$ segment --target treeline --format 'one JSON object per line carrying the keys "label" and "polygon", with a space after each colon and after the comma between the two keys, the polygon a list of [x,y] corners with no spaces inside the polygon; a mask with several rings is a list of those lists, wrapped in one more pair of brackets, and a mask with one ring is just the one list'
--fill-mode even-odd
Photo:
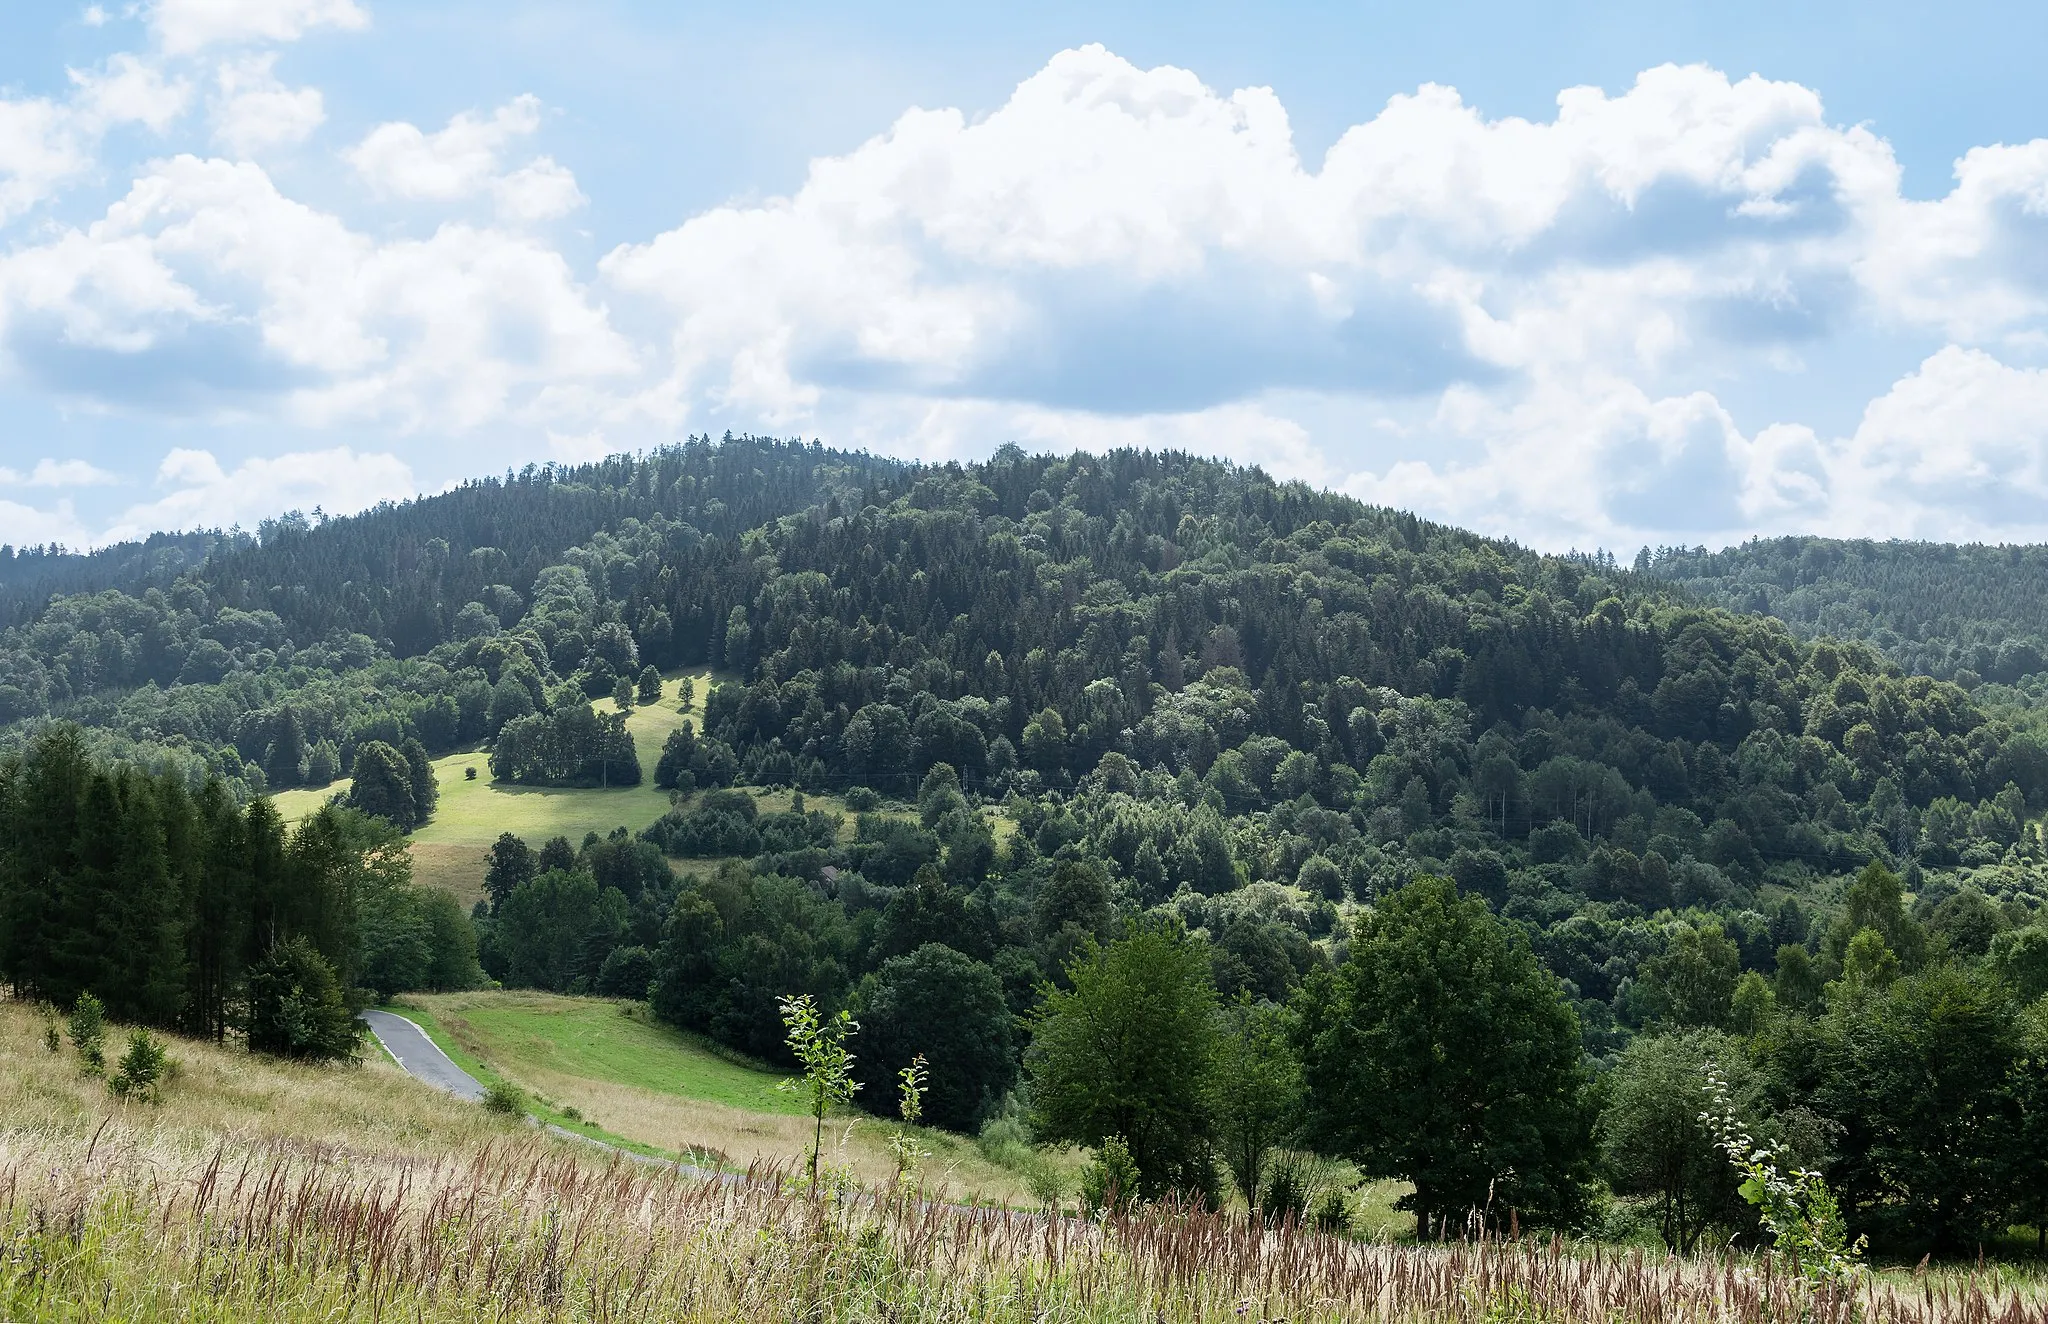
{"label": "treeline", "polygon": [[183,779],[92,760],[77,728],[59,725],[40,735],[23,758],[0,763],[0,973],[16,995],[67,1007],[92,992],[115,1018],[221,1040],[231,1031],[247,1032],[252,1046],[312,1056],[354,1051],[353,1009],[365,996],[409,989],[469,987],[477,980],[474,930],[450,896],[412,885],[404,839],[391,826],[348,810],[327,808],[288,829],[267,799],[240,806],[218,780],[189,793]]}
{"label": "treeline", "polygon": [[[1709,1071],[1729,1082],[1737,1123],[1785,1149],[1782,1162],[1825,1172],[1854,1234],[1870,1234],[1887,1253],[1972,1252],[2048,1215],[2048,925],[2014,928],[1980,892],[1957,891],[1917,921],[1894,874],[1874,863],[1854,880],[1841,912],[1805,945],[1779,951],[1776,978],[1743,971],[1735,946],[1711,923],[1683,922],[1644,975],[1650,1022],[1605,1068],[1585,1055],[1572,997],[1536,957],[1525,931],[1446,879],[1421,878],[1337,919],[1326,943],[1298,942],[1302,970],[1267,992],[1246,986],[1228,912],[1190,929],[1187,906],[1138,907],[1111,897],[1098,871],[1075,859],[1008,868],[970,892],[947,884],[935,864],[898,890],[842,874],[831,889],[734,865],[683,883],[652,956],[651,1000],[658,1014],[755,1054],[778,1055],[777,999],[796,991],[854,1011],[860,1102],[886,1114],[896,1073],[921,1054],[930,1066],[932,1119],[972,1131],[1022,1097],[1034,1139],[1083,1145],[1132,1163],[1125,1194],[1219,1200],[1231,1191],[1267,1217],[1306,1219],[1345,1197],[1317,1156],[1350,1158],[1365,1176],[1405,1179],[1423,1233],[1462,1232],[1472,1219],[1570,1227],[1620,1241],[1648,1236],[1688,1253],[1708,1238],[1754,1244],[1763,1233],[1708,1125]],[[615,947],[613,996],[646,972],[644,923],[630,952]],[[567,879],[523,886],[512,895],[531,905]],[[554,917],[515,921],[547,933]]]}
{"label": "treeline", "polygon": [[0,543],[0,628],[32,621],[52,598],[93,593],[110,588],[133,594],[151,585],[167,586],[188,570],[199,565],[217,548],[254,542],[249,534],[213,531],[155,532],[142,541],[126,541],[85,551],[50,545],[16,547]]}
{"label": "treeline", "polygon": [[1651,577],[1680,585],[1699,599],[1734,610],[1777,616],[1805,636],[1826,635],[1869,642],[1906,669],[1974,685],[1978,680],[2013,686],[2048,670],[2048,547],[1786,537],[1755,540],[1717,552],[1683,548],[1643,549],[1635,568]]}

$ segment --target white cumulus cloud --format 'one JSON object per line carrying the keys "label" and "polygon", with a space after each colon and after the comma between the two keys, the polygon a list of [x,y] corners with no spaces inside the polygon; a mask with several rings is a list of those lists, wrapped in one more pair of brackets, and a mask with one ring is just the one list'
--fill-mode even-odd
{"label": "white cumulus cloud", "polygon": [[288,88],[274,73],[274,51],[221,63],[216,74],[217,92],[212,100],[213,140],[231,154],[246,157],[297,145],[310,136],[325,120],[324,98],[317,87]]}
{"label": "white cumulus cloud", "polygon": [[294,41],[315,28],[358,30],[368,26],[369,14],[354,0],[155,0],[149,11],[150,24],[162,48],[170,54],[188,54],[215,45]]}
{"label": "white cumulus cloud", "polygon": [[376,193],[395,199],[449,203],[490,193],[502,215],[515,220],[551,220],[566,214],[586,202],[571,172],[550,157],[540,156],[512,171],[501,171],[501,159],[513,143],[534,133],[541,124],[541,104],[535,96],[521,95],[484,117],[464,111],[453,117],[445,128],[430,134],[407,122],[389,122],[378,126],[344,156]]}
{"label": "white cumulus cloud", "polygon": [[323,450],[251,458],[227,470],[209,451],[177,448],[165,455],[156,475],[161,497],[126,509],[99,537],[106,542],[142,537],[153,531],[241,526],[249,529],[288,510],[311,511],[319,507],[331,514],[352,513],[386,500],[403,500],[418,492],[411,469],[405,462],[390,453],[362,453],[345,446]]}
{"label": "white cumulus cloud", "polygon": [[[976,454],[1010,439],[1047,447],[1168,446],[1216,453],[1547,546],[1722,540],[1758,531],[2048,538],[2048,386],[2048,140],[1972,150],[1940,197],[1906,198],[1891,148],[1870,129],[1833,122],[1815,89],[1696,66],[1648,69],[1624,89],[1566,88],[1548,118],[1488,118],[1448,87],[1428,85],[1391,99],[1307,161],[1272,90],[1219,90],[1177,67],[1140,68],[1097,46],[1059,53],[990,113],[910,109],[850,152],[814,160],[790,195],[711,208],[587,263],[545,227],[587,203],[569,162],[537,152],[543,105],[526,95],[431,126],[379,123],[342,154],[360,195],[316,207],[279,183],[301,177],[325,109],[319,89],[286,85],[266,44],[368,21],[350,0],[163,0],[148,11],[162,52],[77,75],[69,101],[0,100],[0,224],[93,173],[100,125],[139,122],[176,144],[124,175],[118,198],[89,221],[24,225],[0,251],[0,367],[14,384],[96,408],[272,420],[299,431],[284,447],[328,455],[322,429],[380,427],[398,438],[499,429],[511,454],[579,456],[727,425],[931,457]],[[177,459],[139,518],[181,519],[243,478],[199,450]],[[1880,362],[1889,386],[1843,403],[1841,363]],[[201,145],[178,138],[192,78],[211,80]]]}

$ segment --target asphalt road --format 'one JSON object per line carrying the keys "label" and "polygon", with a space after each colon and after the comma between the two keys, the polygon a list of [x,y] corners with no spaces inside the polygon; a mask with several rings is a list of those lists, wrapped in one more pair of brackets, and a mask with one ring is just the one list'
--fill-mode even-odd
{"label": "asphalt road", "polygon": [[377,1039],[407,1073],[426,1083],[472,1101],[482,1099],[486,1091],[481,1084],[458,1066],[413,1022],[396,1014],[375,1010],[366,1010],[360,1014]]}

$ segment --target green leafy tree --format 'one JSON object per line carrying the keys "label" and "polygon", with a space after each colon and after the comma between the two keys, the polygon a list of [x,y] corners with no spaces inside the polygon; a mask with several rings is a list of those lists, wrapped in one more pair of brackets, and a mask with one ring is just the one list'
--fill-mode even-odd
{"label": "green leafy tree", "polygon": [[2022,1003],[2031,1003],[2048,994],[2048,925],[2035,924],[2028,927],[2000,932],[1990,943],[1990,966]]}
{"label": "green leafy tree", "polygon": [[2017,1009],[2006,991],[1983,972],[1938,965],[1916,975],[1865,983],[1844,997],[1831,996],[1811,1064],[1814,1106],[1842,1127],[1834,1170],[1852,1223],[1896,1242],[1947,1250],[1967,1249],[2004,1229],[2026,1184],[2038,1177],[2025,1166],[2025,1079],[2034,1068]]}
{"label": "green leafy tree", "polygon": [[638,677],[636,699],[641,706],[649,706],[659,703],[661,697],[662,679],[658,670],[650,664],[642,669]]}
{"label": "green leafy tree", "polygon": [[410,763],[398,749],[383,741],[369,741],[359,747],[355,753],[348,803],[362,813],[385,820],[402,831],[408,831],[416,824],[417,802],[412,785]]}
{"label": "green leafy tree", "polygon": [[295,937],[277,945],[250,973],[248,1038],[251,1051],[304,1059],[350,1059],[360,1051],[362,1027],[347,1003],[342,986],[328,962],[306,937]]}
{"label": "green leafy tree", "polygon": [[1698,1027],[1727,1028],[1731,1017],[1733,992],[1740,972],[1740,952],[1716,924],[1676,925],[1664,952],[1644,962],[1638,990],[1651,1024],[1659,1028],[1680,1029]]}
{"label": "green leafy tree", "polygon": [[1269,1154],[1292,1137],[1298,1126],[1304,1090],[1300,1066],[1289,1038],[1285,1012],[1274,1004],[1255,1003],[1247,993],[1222,1008],[1213,1089],[1217,1144],[1223,1160],[1248,1209],[1258,1210]]}
{"label": "green leafy tree", "polygon": [[822,1017],[814,1000],[806,993],[779,1000],[786,1031],[786,1046],[803,1071],[802,1078],[781,1081],[781,1090],[802,1095],[814,1124],[814,1138],[807,1158],[812,1196],[817,1194],[822,1147],[822,1123],[832,1107],[848,1105],[862,1085],[853,1076],[855,1060],[847,1047],[847,1040],[861,1028],[849,1012],[843,1009],[830,1018]]}
{"label": "green leafy tree", "polygon": [[411,791],[413,810],[411,826],[416,828],[425,824],[432,818],[438,804],[438,785],[427,750],[418,739],[407,739],[400,750],[407,764],[408,783]]}
{"label": "green leafy tree", "polygon": [[1014,1020],[1005,1001],[1001,980],[988,965],[933,941],[885,962],[854,991],[853,1010],[861,1025],[863,1050],[858,1074],[872,1099],[884,1096],[888,1085],[914,1059],[936,1063],[922,1097],[924,1113],[937,1125],[971,1134],[1000,1103],[1017,1077]]}
{"label": "green leafy tree", "polygon": [[537,876],[535,854],[521,837],[509,831],[500,834],[489,852],[484,881],[484,888],[494,910],[501,906],[517,887]]}
{"label": "green leafy tree", "polygon": [[1750,1099],[1756,1088],[1735,1042],[1712,1029],[1696,1029],[1673,1034],[1636,1037],[1624,1051],[1610,1077],[1598,1131],[1604,1167],[1615,1192],[1656,1198],[1660,1236],[1672,1252],[1691,1254],[1709,1227],[1736,1227],[1741,1209],[1734,1173],[1702,1111],[1711,1103],[1705,1083],[1710,1067],[1738,1073],[1729,1098]]}
{"label": "green leafy tree", "polygon": [[1416,1188],[1404,1201],[1428,1232],[1459,1225],[1474,1210],[1504,1220],[1511,1208],[1525,1221],[1569,1222],[1582,1214],[1591,1166],[1591,1122],[1577,1017],[1563,999],[1556,978],[1537,963],[1520,931],[1496,921],[1480,898],[1459,898],[1450,880],[1423,876],[1379,903],[1354,933],[1349,961],[1336,972],[1318,973],[1303,985],[1298,1030],[1314,1134],[1351,1157],[1370,1175],[1402,1177]]}
{"label": "green leafy tree", "polygon": [[1030,1076],[1031,1126],[1042,1140],[1099,1147],[1119,1136],[1137,1170],[1138,1194],[1150,1199],[1170,1189],[1208,1196],[1213,1190],[1212,1144],[1214,1128],[1212,1081],[1218,1049],[1216,1002],[1205,945],[1171,922],[1134,923],[1122,938],[1103,946],[1090,939],[1066,969],[1068,989],[1051,989],[1037,1015],[1027,1067]]}

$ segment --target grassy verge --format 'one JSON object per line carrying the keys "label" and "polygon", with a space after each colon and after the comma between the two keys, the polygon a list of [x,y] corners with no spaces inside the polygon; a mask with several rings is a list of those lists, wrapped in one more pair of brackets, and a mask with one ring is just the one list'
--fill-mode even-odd
{"label": "grassy verge", "polygon": [[[520,991],[408,996],[399,1004],[464,1068],[486,1082],[501,1078],[548,1102],[549,1120],[559,1120],[573,1107],[593,1137],[618,1140],[645,1153],[715,1153],[737,1169],[759,1162],[794,1168],[807,1152],[813,1133],[798,1101],[777,1089],[782,1073],[741,1064],[695,1037],[652,1022],[639,1004]],[[967,1137],[922,1127],[917,1132],[930,1182],[948,1198],[1031,1208],[1037,1204],[1022,1174],[992,1161]],[[885,1183],[896,1169],[887,1141],[894,1127],[865,1113],[849,1112],[828,1121],[825,1159],[863,1183]]]}

